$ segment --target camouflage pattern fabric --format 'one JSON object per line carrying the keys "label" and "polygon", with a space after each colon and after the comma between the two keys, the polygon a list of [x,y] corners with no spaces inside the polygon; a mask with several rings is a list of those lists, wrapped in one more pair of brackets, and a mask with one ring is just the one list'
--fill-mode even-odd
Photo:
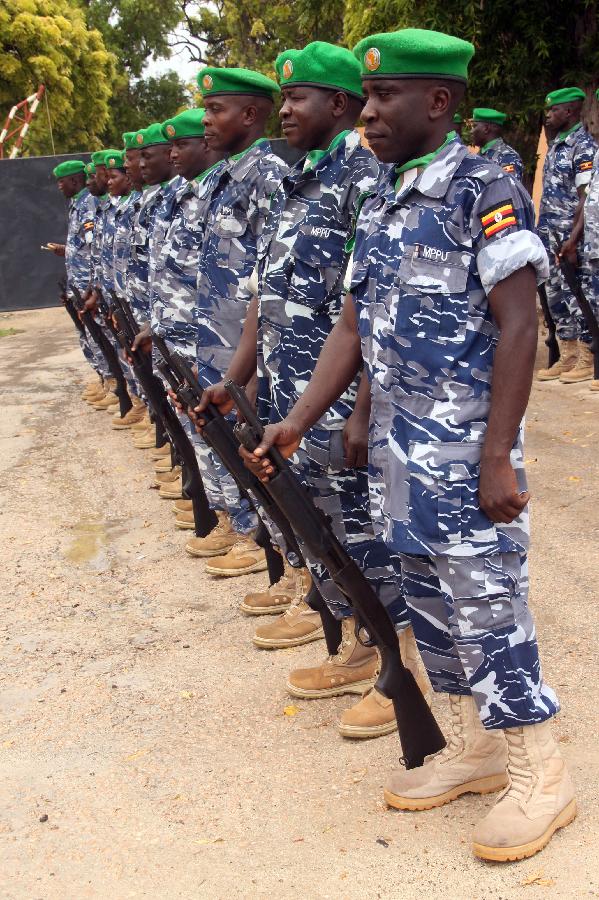
{"label": "camouflage pattern fabric", "polygon": [[[595,317],[599,320],[599,149],[594,158],[592,174],[587,190],[584,207],[584,237],[581,263],[581,282],[583,290],[593,310]],[[591,344],[591,336],[579,310],[581,319],[580,326],[580,339]]]}
{"label": "camouflage pattern fabric", "polygon": [[511,175],[521,181],[523,176],[523,168],[522,159],[515,149],[510,146],[501,138],[498,138],[494,141],[484,147],[486,148],[481,148],[480,155],[483,158],[493,162],[502,168],[506,173]]}
{"label": "camouflage pattern fabric", "polygon": [[[478,493],[479,463],[490,407],[490,391],[498,330],[491,313],[487,296],[498,283],[529,263],[542,281],[548,275],[547,257],[535,232],[532,202],[520,184],[492,163],[473,155],[455,139],[445,146],[426,168],[407,170],[396,187],[394,174],[387,176],[378,195],[365,202],[358,222],[351,282],[372,396],[369,460],[371,507],[375,529],[401,561],[404,591],[421,652],[437,691],[473,692],[487,727],[501,727],[548,718],[558,707],[551,691],[542,684],[533,624],[527,611],[525,558],[528,541],[528,510],[508,525],[493,523],[480,508]],[[520,431],[511,454],[520,492],[526,489]]]}
{"label": "camouflage pattern fabric", "polygon": [[107,214],[111,204],[111,198],[107,194],[97,199],[93,232],[93,236],[91,246],[91,276],[87,286],[95,286],[100,285],[101,281],[102,267],[102,249],[105,223]]}
{"label": "camouflage pattern fabric", "polygon": [[151,299],[150,294],[150,258],[152,235],[155,223],[167,206],[172,192],[171,181],[161,185],[152,185],[143,191],[141,200],[133,216],[131,227],[130,246],[126,280],[126,298],[130,305],[138,324],[142,326],[150,322]]}
{"label": "camouflage pattern fabric", "polygon": [[115,213],[115,232],[113,244],[113,279],[117,293],[121,296],[126,296],[126,285],[128,272],[133,221],[139,210],[142,198],[142,192],[132,191],[119,205]]}
{"label": "camouflage pattern fabric", "polygon": [[[91,247],[95,217],[96,200],[87,189],[82,190],[70,200],[68,210],[68,227],[65,248],[65,263],[68,285],[73,285],[81,291],[85,291],[90,283],[91,260]],[[102,365],[102,356],[98,356],[99,350],[91,343],[86,333],[80,333],[79,337],[81,349],[86,359],[99,375],[103,375],[106,367]]]}
{"label": "camouflage pattern fabric", "polygon": [[482,557],[433,557],[402,554],[400,575],[417,643],[434,690],[454,694],[472,694],[484,727],[492,729],[502,729],[541,722],[559,711],[559,703],[553,690],[544,682],[539,657],[534,623],[528,604],[528,567],[525,553],[510,552]]}
{"label": "camouflage pattern fabric", "polygon": [[557,336],[563,340],[574,340],[583,338],[584,326],[577,302],[565,282],[555,256],[558,246],[570,236],[575,212],[579,201],[577,189],[591,181],[593,159],[598,147],[591,136],[580,123],[575,129],[562,139],[558,136],[549,146],[543,169],[543,186],[538,224],[538,233],[547,251],[550,268],[550,276],[545,286],[551,315],[556,325]]}

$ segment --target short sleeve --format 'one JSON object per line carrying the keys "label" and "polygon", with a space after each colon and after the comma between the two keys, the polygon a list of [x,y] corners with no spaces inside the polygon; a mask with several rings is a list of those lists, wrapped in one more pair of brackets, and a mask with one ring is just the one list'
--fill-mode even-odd
{"label": "short sleeve", "polygon": [[590,139],[577,143],[573,157],[573,169],[576,188],[587,185],[590,181],[593,167],[593,161],[595,153],[597,149],[596,145]]}
{"label": "short sleeve", "polygon": [[547,279],[549,272],[547,254],[534,228],[534,209],[530,197],[522,186],[513,178],[502,176],[486,186],[473,205],[470,222],[473,245],[477,260],[477,266],[483,288],[487,294],[500,282],[528,264],[534,266],[539,284]]}

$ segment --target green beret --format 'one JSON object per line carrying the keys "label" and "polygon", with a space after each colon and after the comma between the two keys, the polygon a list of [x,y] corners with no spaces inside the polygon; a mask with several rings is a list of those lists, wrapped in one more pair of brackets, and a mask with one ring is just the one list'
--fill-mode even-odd
{"label": "green beret", "polygon": [[85,165],[85,172],[88,176],[90,175],[94,175],[96,171],[96,168],[93,162],[90,162]]}
{"label": "green beret", "polygon": [[134,141],[135,148],[142,149],[159,144],[165,144],[170,142],[168,138],[162,133],[162,123],[156,122],[141,130],[136,133]]}
{"label": "green beret", "polygon": [[57,165],[53,170],[53,174],[57,179],[85,172],[85,163],[80,160],[67,160]]}
{"label": "green beret", "polygon": [[266,97],[271,100],[280,92],[280,87],[275,82],[258,72],[242,68],[228,68],[206,67],[200,71],[197,77],[197,81],[203,97],[215,96],[225,94],[231,94]]}
{"label": "green beret", "polygon": [[279,54],[275,62],[276,73],[282,87],[293,84],[298,85],[322,87],[343,91],[362,99],[363,97],[360,66],[353,54],[348,49],[320,41],[314,41],[301,50],[292,49]]}
{"label": "green beret", "polygon": [[567,87],[550,92],[545,99],[545,106],[550,107],[561,104],[578,101],[584,101],[586,98],[584,91],[577,87]]}
{"label": "green beret", "polygon": [[463,124],[463,118],[459,113],[455,113],[453,117],[453,123],[456,124]]}
{"label": "green beret", "polygon": [[205,114],[205,110],[195,108],[184,111],[176,116],[166,120],[162,124],[162,132],[167,140],[175,140],[180,138],[199,137],[203,137],[205,132],[203,121]]}
{"label": "green beret", "polygon": [[105,150],[101,150],[95,152],[91,154],[91,160],[95,166],[101,166],[105,165],[104,159],[106,151]]}
{"label": "green beret", "polygon": [[507,114],[501,112],[497,110],[489,108],[474,108],[472,116],[474,122],[490,123],[499,125],[503,125],[507,119]]}
{"label": "green beret", "polygon": [[364,38],[354,48],[353,52],[362,66],[362,78],[441,78],[466,82],[468,65],[474,53],[474,46],[467,41],[436,31],[412,28],[392,32],[377,34]]}
{"label": "green beret", "polygon": [[122,135],[123,144],[125,150],[132,149],[136,149],[135,139],[137,132],[133,131],[134,132],[124,132]]}
{"label": "green beret", "polygon": [[124,169],[125,154],[124,151],[114,150],[106,152],[105,159],[106,167],[112,169]]}

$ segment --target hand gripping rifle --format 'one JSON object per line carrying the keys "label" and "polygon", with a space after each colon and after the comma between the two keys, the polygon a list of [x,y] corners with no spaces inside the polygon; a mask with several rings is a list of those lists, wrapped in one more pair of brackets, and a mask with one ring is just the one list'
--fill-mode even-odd
{"label": "hand gripping rifle", "polygon": [[[397,633],[387,612],[376,596],[365,576],[334,535],[327,518],[314,504],[307,491],[298,480],[287,462],[276,448],[271,448],[266,456],[275,472],[263,486],[310,551],[327,569],[336,585],[352,606],[356,620],[356,633],[358,640],[366,646],[377,645],[381,658],[381,671],[376,683],[377,690],[393,702],[403,754],[402,763],[409,769],[421,766],[426,756],[437,752],[445,746],[445,741],[436,721],[411,672],[403,665]],[[234,427],[241,444],[251,452],[260,444],[264,430],[243,390],[230,381],[225,385],[245,423]]]}
{"label": "hand gripping rifle", "polygon": [[[248,498],[257,508],[258,516],[270,519],[281,534],[287,548],[304,564],[302,553],[291,525],[263,484],[243,463],[239,455],[239,442],[235,435],[232,424],[220,412],[214,404],[209,404],[202,414],[206,424],[202,426],[202,437],[233,477],[241,494]],[[184,409],[196,407],[203,395],[203,389],[199,383],[188,360],[176,351],[170,351],[165,342],[158,336],[154,336],[153,341],[162,358],[158,365]],[[320,614],[328,651],[332,655],[337,652],[341,638],[340,624],[333,616],[317,588],[313,584],[306,599],[309,606]],[[265,525],[262,531],[262,539],[257,535],[256,540],[266,553],[269,575],[280,563],[280,557],[273,548]],[[282,574],[277,572],[276,580]]]}
{"label": "hand gripping rifle", "polygon": [[133,406],[128,393],[126,381],[117,351],[105,334],[102,328],[95,320],[91,311],[85,309],[85,305],[80,292],[76,286],[72,285],[71,290],[73,294],[75,307],[81,314],[81,318],[87,331],[104,356],[110,372],[116,383],[114,392],[118,398],[121,418],[125,416]]}
{"label": "hand gripping rifle", "polygon": [[77,314],[73,304],[73,300],[68,296],[66,279],[58,279],[58,285],[60,289],[60,298],[67,312],[76,328],[81,334],[85,334],[85,329]]}
{"label": "hand gripping rifle", "polygon": [[116,336],[127,355],[133,360],[133,370],[155,415],[161,422],[171,442],[182,462],[183,482],[184,493],[192,502],[196,536],[205,537],[219,523],[216,514],[210,507],[205,491],[194,449],[177,415],[169,401],[163,384],[159,377],[153,372],[151,354],[132,349],[133,342],[140,329],[127,302],[112,291],[112,310],[117,323]]}
{"label": "hand gripping rifle", "polygon": [[556,235],[554,235],[558,248],[559,264],[566,283],[576,300],[583,315],[588,330],[591,336],[591,349],[594,359],[594,378],[599,380],[599,323],[587,298],[582,289],[576,267],[565,256],[561,255],[561,245]]}

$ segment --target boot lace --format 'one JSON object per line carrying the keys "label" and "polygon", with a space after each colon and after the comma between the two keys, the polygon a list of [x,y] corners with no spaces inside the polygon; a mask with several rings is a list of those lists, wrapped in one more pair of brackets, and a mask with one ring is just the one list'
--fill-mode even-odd
{"label": "boot lace", "polygon": [[508,743],[508,774],[511,782],[503,795],[517,802],[524,802],[529,796],[534,784],[534,779],[531,775],[531,767],[523,733],[514,733],[506,732]]}
{"label": "boot lace", "polygon": [[450,714],[449,731],[446,746],[434,756],[439,759],[445,760],[449,760],[462,751],[464,745],[462,733],[463,729],[460,700],[459,696],[449,694],[449,700]]}

